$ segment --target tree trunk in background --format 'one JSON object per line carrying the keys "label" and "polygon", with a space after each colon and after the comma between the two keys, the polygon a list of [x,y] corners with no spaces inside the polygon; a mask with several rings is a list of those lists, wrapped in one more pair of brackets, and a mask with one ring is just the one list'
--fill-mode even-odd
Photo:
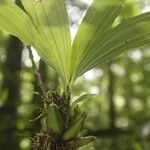
{"label": "tree trunk in background", "polygon": [[[113,73],[111,69],[111,62],[108,67],[108,95],[109,111],[109,117],[110,121],[109,126],[110,130],[112,130],[112,131],[116,129],[115,122],[116,115],[115,110],[114,95],[114,91],[115,93],[114,88],[115,90],[114,81],[114,77]],[[116,144],[117,140],[115,135],[110,139],[112,139],[111,144],[112,150],[115,150],[116,148]]]}
{"label": "tree trunk in background", "polygon": [[6,60],[4,66],[5,71],[4,72],[4,76],[3,89],[5,89],[8,93],[8,97],[7,95],[6,101],[0,111],[1,118],[3,119],[4,129],[2,133],[0,133],[2,136],[2,138],[0,144],[0,149],[3,150],[15,150],[19,149],[19,141],[18,141],[16,136],[17,132],[16,130],[17,110],[17,106],[20,99],[20,77],[21,65],[21,61],[23,45],[21,41],[17,38],[13,36],[10,36],[6,47]]}
{"label": "tree trunk in background", "polygon": [[114,88],[115,90],[114,83],[114,77],[113,73],[111,69],[111,63],[108,68],[108,95],[109,109],[109,114],[110,124],[109,122],[110,128],[114,129],[115,127],[115,110],[114,97],[113,99],[114,95]]}

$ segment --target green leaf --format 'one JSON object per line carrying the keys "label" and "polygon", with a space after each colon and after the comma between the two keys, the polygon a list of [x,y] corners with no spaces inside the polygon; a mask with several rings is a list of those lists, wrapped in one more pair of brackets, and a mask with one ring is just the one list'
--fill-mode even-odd
{"label": "green leaf", "polygon": [[[125,0],[94,0],[91,6],[87,11],[83,20],[79,28],[76,36],[71,47],[69,23],[64,0],[21,0],[24,7],[24,10],[18,7],[13,1],[9,0],[0,0],[0,29],[4,30],[20,38],[23,42],[32,46],[36,49],[38,53],[45,62],[56,70],[65,86],[72,84],[75,80],[85,72],[93,68],[93,67],[100,66],[111,60],[126,50],[139,47],[146,44],[150,42],[150,32],[149,28],[150,24],[150,12],[134,17],[125,20],[117,26],[113,27],[115,19],[122,13],[123,8]],[[127,15],[133,14],[132,12]]]}
{"label": "green leaf", "polygon": [[37,31],[33,25],[28,15],[17,6],[17,5],[10,1],[6,1],[6,0],[0,3],[0,29],[4,30],[11,34],[20,38],[24,43],[32,45],[34,48],[38,49],[38,52],[43,59],[44,60],[49,64],[50,64],[49,57],[45,54],[43,50],[47,49],[46,48],[46,47],[42,40]]}
{"label": "green leaf", "polygon": [[66,148],[66,149],[77,148],[82,147],[91,143],[92,143],[96,141],[96,137],[91,136],[87,136],[87,137],[78,138],[72,141],[66,142],[66,146],[65,144]]}
{"label": "green leaf", "polygon": [[[27,0],[22,0],[22,3],[25,9],[25,10],[29,15],[33,23],[38,31],[39,35],[42,39],[47,48],[45,49],[44,50],[46,55],[49,57],[48,60],[49,65],[53,65],[53,67],[57,72],[60,76],[64,82],[68,82],[69,74],[69,66],[69,53],[71,46],[71,42],[69,24],[68,18],[64,2],[64,0],[39,0],[35,1]],[[38,41],[37,42],[40,44]]]}
{"label": "green leaf", "polygon": [[18,37],[24,42],[27,44],[29,44],[35,48],[43,60],[47,62],[50,66],[54,68],[61,78],[64,84],[67,84],[69,80],[69,56],[71,46],[71,42],[69,24],[68,18],[64,2],[64,0],[35,0],[37,1],[29,0],[22,0],[22,3],[24,7],[25,11],[25,12],[12,2],[8,3],[1,2],[0,5],[0,28]]}
{"label": "green leaf", "polygon": [[86,51],[93,49],[94,44],[95,40],[97,40],[98,37],[103,35],[104,33],[110,29],[113,23],[116,18],[120,13],[122,9],[123,5],[123,1],[117,0],[104,0],[98,1],[100,0],[94,0],[94,1],[88,10],[79,28],[76,36],[73,43],[72,48],[71,62],[70,73],[71,74],[73,75],[74,72],[78,72],[77,69],[77,65],[78,67],[80,60],[81,62],[82,54],[83,56]]}
{"label": "green leaf", "polygon": [[46,118],[47,129],[49,133],[50,132],[57,135],[61,135],[63,131],[65,126],[63,118],[61,113],[58,107],[53,102],[48,108]]}
{"label": "green leaf", "polygon": [[0,3],[0,28],[16,36],[17,36],[23,41],[28,44],[33,44],[33,38],[34,37],[30,36],[30,30],[34,30],[30,20],[28,17],[18,6],[11,2],[7,3],[9,2],[3,1],[5,2]]}
{"label": "green leaf", "polygon": [[143,45],[148,44],[150,41],[150,32],[149,28],[150,24],[150,12],[147,12],[147,13],[128,19],[123,22],[115,27],[110,29],[102,36],[96,37],[96,40],[92,46],[91,49],[86,49],[83,55],[81,56],[80,61],[77,68],[76,74],[75,76],[77,77],[81,75],[85,72],[91,69],[96,66],[101,65],[111,60],[115,57],[122,53],[126,50],[139,47]]}
{"label": "green leaf", "polygon": [[95,94],[85,94],[81,96],[72,103],[72,107],[76,107],[78,103],[83,101],[91,99],[94,95],[95,97]]}
{"label": "green leaf", "polygon": [[86,113],[83,113],[72,126],[63,133],[62,138],[62,139],[66,141],[70,141],[76,138],[76,137],[82,129],[86,118]]}

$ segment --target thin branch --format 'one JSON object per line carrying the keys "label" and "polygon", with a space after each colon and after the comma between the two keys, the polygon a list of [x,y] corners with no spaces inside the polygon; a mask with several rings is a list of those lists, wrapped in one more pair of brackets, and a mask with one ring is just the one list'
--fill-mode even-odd
{"label": "thin branch", "polygon": [[42,93],[43,97],[47,98],[47,94],[46,89],[43,82],[41,75],[38,70],[37,68],[34,60],[32,51],[30,46],[27,46],[27,47],[29,51],[29,56],[31,60],[32,64],[33,71],[37,81],[37,83]]}

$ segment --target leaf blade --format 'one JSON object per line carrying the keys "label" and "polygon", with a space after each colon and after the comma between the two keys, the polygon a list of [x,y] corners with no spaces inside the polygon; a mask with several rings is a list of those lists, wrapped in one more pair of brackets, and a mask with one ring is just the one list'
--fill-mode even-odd
{"label": "leaf blade", "polygon": [[79,76],[88,70],[92,69],[92,68],[98,66],[96,65],[101,65],[107,62],[120,54],[124,51],[129,49],[136,48],[143,45],[148,44],[150,41],[150,32],[149,28],[150,22],[150,12],[147,12],[147,13],[136,16],[126,20],[122,23],[111,29],[105,34],[105,36],[98,38],[96,43],[95,43],[97,46],[87,54],[82,56],[81,60],[78,67],[78,74],[75,75],[78,76]]}
{"label": "leaf blade", "polygon": [[[37,29],[39,34],[40,35],[47,46],[45,52],[49,57],[50,60],[54,67],[54,68],[61,77],[64,82],[68,82],[68,76],[69,56],[69,52],[71,45],[70,31],[68,18],[65,5],[63,0],[48,0],[32,2],[29,0],[22,0],[22,3],[25,9],[28,13],[30,16],[32,21],[35,25]],[[30,2],[30,6],[29,8],[29,4]]]}
{"label": "leaf blade", "polygon": [[70,68],[72,68],[74,69],[70,69],[70,74],[74,75],[75,70],[72,70],[75,69],[79,62],[79,60],[82,55],[82,54],[86,52],[86,49],[89,49],[94,42],[95,38],[93,37],[97,37],[104,34],[108,29],[110,29],[113,23],[116,18],[120,13],[122,9],[123,1],[117,0],[112,1],[108,0],[104,0],[98,1],[100,0],[95,0],[90,7],[87,12],[79,28],[76,36],[73,43],[72,48],[72,54],[70,59],[72,60]]}
{"label": "leaf blade", "polygon": [[16,5],[11,2],[12,3],[7,3],[9,2],[0,4],[0,28],[12,34],[17,36],[26,43],[33,43],[33,37],[30,37],[29,35],[31,27],[32,28],[30,20],[26,14]]}
{"label": "leaf blade", "polygon": [[97,95],[94,94],[85,94],[81,96],[73,102],[71,106],[74,107],[76,107],[78,103],[82,102],[86,100],[86,101],[93,98],[93,97]]}

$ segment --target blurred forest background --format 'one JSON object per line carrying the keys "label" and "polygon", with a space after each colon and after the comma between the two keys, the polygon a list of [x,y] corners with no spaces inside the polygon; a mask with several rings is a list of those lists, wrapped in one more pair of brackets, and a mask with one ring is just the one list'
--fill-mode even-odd
{"label": "blurred forest background", "polygon": [[[88,93],[98,94],[91,99],[80,103],[80,107],[88,113],[87,121],[85,125],[84,135],[93,135],[98,137],[98,140],[92,145],[88,145],[81,150],[150,150],[150,47],[142,47],[139,49],[130,50],[111,62],[102,67],[98,67],[86,73],[76,81],[72,91],[72,97],[74,99],[83,94]],[[35,122],[31,122],[29,121],[37,116],[38,109],[41,103],[40,97],[33,92],[39,92],[32,69],[32,65],[29,57],[28,50],[19,39],[4,32],[0,31],[0,150],[30,150],[33,134],[41,128],[40,120]],[[67,0],[66,2],[71,24],[71,33],[73,38],[81,19],[81,17],[89,6],[87,0]],[[46,65],[38,56],[33,49],[34,59],[42,76],[44,82],[49,89],[59,90],[59,80],[57,75],[54,70]],[[150,0],[125,0],[128,4],[124,11],[119,19],[123,20],[128,17],[150,10]]]}

